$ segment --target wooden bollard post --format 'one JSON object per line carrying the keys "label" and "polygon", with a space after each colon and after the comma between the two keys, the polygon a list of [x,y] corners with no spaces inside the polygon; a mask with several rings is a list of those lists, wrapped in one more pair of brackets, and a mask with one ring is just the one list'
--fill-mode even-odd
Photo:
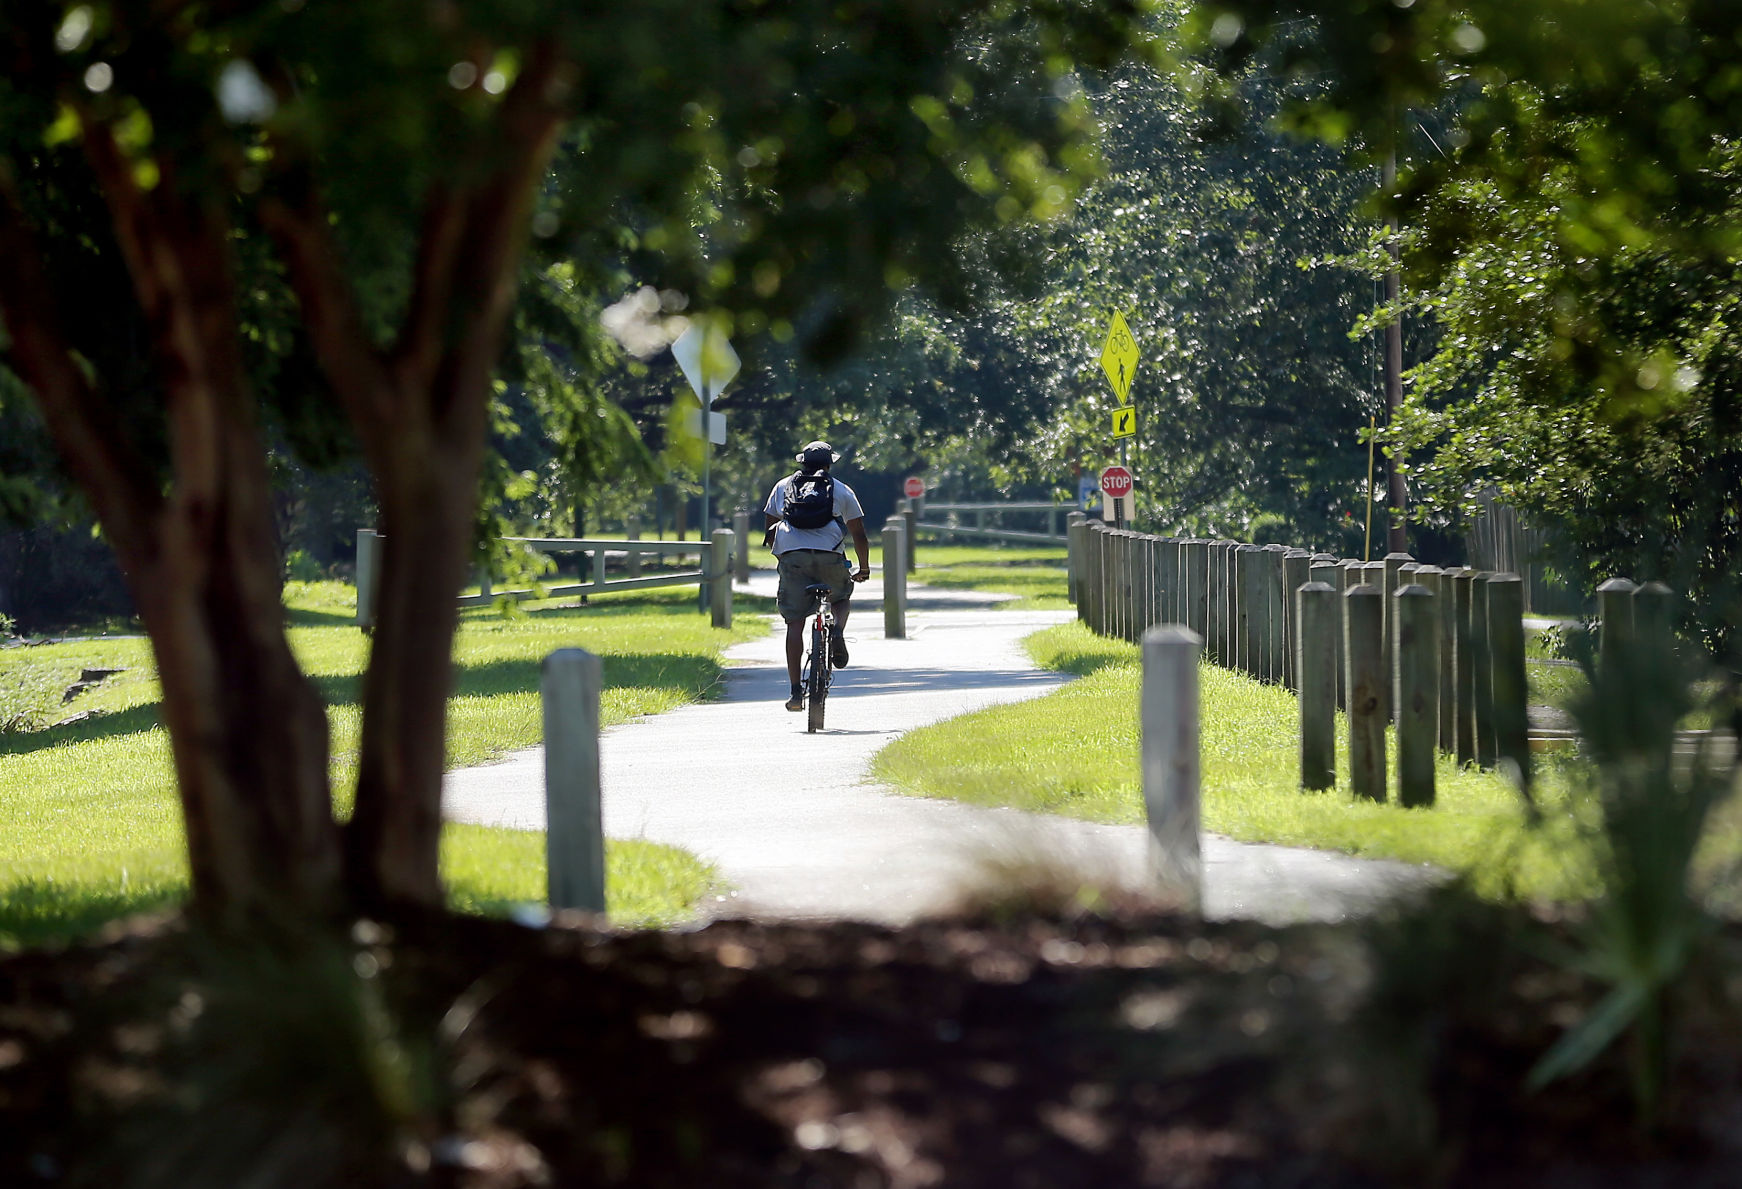
{"label": "wooden bollard post", "polygon": [[1097,635],[1110,636],[1111,613],[1110,546],[1112,531],[1104,522],[1098,521],[1093,526],[1091,553],[1092,611],[1091,628]]}
{"label": "wooden bollard post", "polygon": [[1132,599],[1133,615],[1129,629],[1129,639],[1134,643],[1140,642],[1144,632],[1157,621],[1154,614],[1154,603],[1157,596],[1157,578],[1153,538],[1146,534],[1134,534],[1130,542],[1132,561]]}
{"label": "wooden bollard post", "polygon": [[1067,554],[1067,598],[1081,613],[1081,578],[1087,517],[1080,511],[1072,511],[1066,517]]}
{"label": "wooden bollard post", "polygon": [[1422,568],[1419,563],[1411,561],[1398,567],[1398,573],[1392,593],[1403,586],[1417,582],[1417,576]]}
{"label": "wooden bollard post", "polygon": [[1494,766],[1497,756],[1494,733],[1492,673],[1493,669],[1492,641],[1489,627],[1486,588],[1491,572],[1477,572],[1472,592],[1471,611],[1471,679],[1473,690],[1474,732],[1477,764],[1488,770]]}
{"label": "wooden bollard post", "polygon": [[882,538],[884,635],[886,639],[898,640],[906,638],[905,625],[906,600],[905,541],[905,519],[897,515],[889,518],[884,527]]}
{"label": "wooden bollard post", "polygon": [[1434,594],[1419,583],[1406,583],[1393,594],[1393,651],[1394,665],[1393,702],[1398,745],[1398,803],[1405,807],[1428,807],[1435,801],[1435,765],[1437,753],[1438,635]]}
{"label": "wooden bollard post", "polygon": [[1210,543],[1205,539],[1192,538],[1182,543],[1182,590],[1183,604],[1181,621],[1203,640],[1208,640],[1209,636],[1207,584]]}
{"label": "wooden bollard post", "polygon": [[1148,535],[1133,531],[1129,544],[1132,561],[1131,600],[1133,613],[1128,628],[1128,639],[1135,644],[1140,644],[1143,635],[1152,624],[1151,607],[1154,596],[1154,571],[1152,563],[1151,539]]}
{"label": "wooden bollard post", "polygon": [[1226,645],[1227,608],[1226,603],[1226,542],[1213,540],[1206,543],[1204,580],[1205,594],[1205,620],[1202,632],[1208,658],[1217,665],[1229,667],[1228,651]]}
{"label": "wooden bollard post", "polygon": [[1268,544],[1264,548],[1265,597],[1267,603],[1265,650],[1266,681],[1281,685],[1283,681],[1287,610],[1290,599],[1286,588],[1284,564],[1287,547],[1279,544]]}
{"label": "wooden bollard post", "polygon": [[1112,561],[1111,596],[1111,635],[1116,639],[1128,639],[1127,632],[1129,616],[1129,557],[1128,546],[1129,536],[1126,530],[1115,528],[1106,536]]}
{"label": "wooden bollard post", "polygon": [[1388,631],[1389,619],[1387,603],[1389,588],[1386,581],[1384,561],[1370,561],[1363,564],[1363,581],[1381,591],[1381,660],[1385,676],[1380,693],[1381,712],[1389,724],[1390,718],[1389,644],[1384,638],[1384,632]]}
{"label": "wooden bollard post", "polygon": [[1146,633],[1150,626],[1171,621],[1171,617],[1166,614],[1169,591],[1167,582],[1165,548],[1166,542],[1161,538],[1148,533],[1140,536],[1140,547],[1142,551],[1147,578],[1144,600],[1146,621],[1142,626],[1142,631]]}
{"label": "wooden bollard post", "polygon": [[1456,752],[1457,695],[1456,688],[1457,609],[1456,596],[1457,567],[1441,569],[1438,582],[1438,608],[1440,671],[1440,699],[1437,738],[1440,750],[1450,755]]}
{"label": "wooden bollard post", "polygon": [[731,529],[715,529],[710,535],[710,572],[712,585],[710,602],[712,626],[716,628],[730,628],[732,624],[733,602],[732,570],[735,533]]}
{"label": "wooden bollard post", "polygon": [[1674,593],[1671,587],[1659,581],[1650,581],[1639,586],[1634,593],[1633,623],[1635,636],[1649,651],[1648,655],[1667,656],[1673,648],[1676,610]]}
{"label": "wooden bollard post", "polygon": [[1099,633],[1096,602],[1100,580],[1100,562],[1099,553],[1102,530],[1099,519],[1091,519],[1086,523],[1084,541],[1084,562],[1079,593],[1079,613],[1086,627],[1092,632]]}
{"label": "wooden bollard post", "polygon": [[1164,558],[1170,559],[1167,567],[1172,584],[1163,621],[1190,627],[1189,598],[1187,588],[1188,540],[1183,538],[1169,538],[1164,544]]}
{"label": "wooden bollard post", "polygon": [[1631,643],[1634,633],[1633,613],[1634,609],[1634,595],[1638,588],[1629,578],[1615,576],[1600,584],[1597,589],[1598,611],[1601,628],[1599,644],[1599,668],[1613,668],[1615,657]]}
{"label": "wooden bollard post", "polygon": [[1150,604],[1154,594],[1153,585],[1154,572],[1151,563],[1150,539],[1147,535],[1133,531],[1129,543],[1132,564],[1131,583],[1131,599],[1132,615],[1128,625],[1127,639],[1134,644],[1140,644],[1143,635],[1151,624]]}
{"label": "wooden bollard post", "polygon": [[1439,630],[1440,610],[1449,599],[1449,591],[1443,591],[1444,572],[1438,567],[1430,565],[1419,565],[1412,576],[1415,583],[1424,587],[1433,597],[1434,621],[1433,648],[1436,658],[1436,672],[1440,678],[1433,695],[1435,712],[1434,739],[1436,749],[1438,748],[1440,709],[1444,692],[1446,661],[1442,651]]}
{"label": "wooden bollard post", "polygon": [[1282,681],[1289,690],[1298,692],[1300,688],[1296,659],[1298,628],[1296,597],[1297,590],[1308,581],[1312,555],[1306,550],[1290,549],[1283,553],[1283,595],[1284,623]]}
{"label": "wooden bollard post", "polygon": [[1236,548],[1237,589],[1235,593],[1238,628],[1239,670],[1256,679],[1263,680],[1262,646],[1267,634],[1263,619],[1265,608],[1264,566],[1265,556],[1260,546],[1244,544]]}
{"label": "wooden bollard post", "polygon": [[1338,607],[1335,587],[1321,580],[1302,583],[1295,595],[1298,628],[1295,670],[1299,677],[1300,751],[1300,781],[1302,789],[1321,790],[1335,786],[1335,638],[1338,626]]}
{"label": "wooden bollard post", "polygon": [[1346,711],[1348,707],[1346,679],[1347,675],[1347,660],[1344,648],[1344,633],[1341,628],[1343,596],[1351,588],[1362,583],[1364,575],[1364,563],[1346,558],[1338,563],[1339,574],[1335,584],[1338,592],[1339,624],[1337,635],[1338,677],[1338,709]]}
{"label": "wooden bollard post", "polygon": [[1092,632],[1095,626],[1093,615],[1094,588],[1097,580],[1096,553],[1099,521],[1086,517],[1082,527],[1081,545],[1077,571],[1077,596],[1076,601],[1079,620]]}
{"label": "wooden bollard post", "polygon": [[[1414,561],[1413,556],[1403,552],[1389,552],[1380,564],[1383,576],[1381,588],[1384,595],[1383,649],[1385,669],[1388,675],[1392,672],[1394,662],[1391,653],[1393,633],[1391,618],[1394,608],[1392,596],[1401,584],[1400,575],[1403,565]],[[1390,705],[1391,688],[1389,678],[1384,693],[1388,721],[1394,721],[1394,710]]]}
{"label": "wooden bollard post", "polygon": [[356,599],[355,621],[357,626],[365,632],[373,631],[383,557],[383,537],[372,529],[361,529],[356,532],[355,575]]}
{"label": "wooden bollard post", "polygon": [[1378,587],[1365,583],[1349,587],[1343,595],[1343,607],[1351,789],[1355,795],[1383,802],[1386,797],[1385,713],[1381,692],[1386,682],[1380,636],[1383,629],[1382,594]]}
{"label": "wooden bollard post", "polygon": [[1169,623],[1184,624],[1185,620],[1180,611],[1183,602],[1181,588],[1182,558],[1181,543],[1177,538],[1165,537],[1157,540],[1155,547],[1157,559],[1158,585],[1155,623]]}
{"label": "wooden bollard post", "polygon": [[1333,617],[1338,626],[1332,633],[1334,658],[1332,685],[1334,706],[1341,707],[1340,645],[1341,587],[1342,572],[1336,558],[1326,554],[1315,554],[1311,559],[1308,572],[1308,581],[1322,582],[1332,587],[1335,597],[1333,601]]}
{"label": "wooden bollard post", "polygon": [[1120,640],[1120,605],[1124,600],[1124,584],[1120,579],[1120,544],[1117,527],[1109,527],[1101,535],[1101,568],[1107,576],[1101,591],[1105,597],[1101,609],[1101,619],[1106,625],[1101,633]]}
{"label": "wooden bollard post", "polygon": [[1177,603],[1177,578],[1173,572],[1177,562],[1176,542],[1171,539],[1151,536],[1150,549],[1153,583],[1151,598],[1151,625],[1180,622],[1173,611]]}
{"label": "wooden bollard post", "polygon": [[733,520],[736,543],[734,554],[734,571],[735,581],[741,585],[748,584],[750,577],[749,557],[751,548],[750,514],[748,510],[740,509],[734,513]]}
{"label": "wooden bollard post", "polygon": [[1125,540],[1125,555],[1127,563],[1126,586],[1127,614],[1122,638],[1134,644],[1139,644],[1146,626],[1144,622],[1144,604],[1147,587],[1147,568],[1145,564],[1145,537],[1134,530],[1127,530]]}
{"label": "wooden bollard post", "polygon": [[1531,760],[1528,741],[1528,696],[1523,619],[1524,609],[1524,584],[1518,575],[1510,573],[1495,574],[1486,582],[1492,659],[1491,677],[1496,763],[1528,797],[1532,786]]}
{"label": "wooden bollard post", "polygon": [[1220,556],[1217,564],[1220,586],[1218,607],[1220,618],[1218,638],[1221,649],[1220,665],[1231,670],[1240,670],[1242,658],[1239,582],[1239,543],[1231,540],[1218,541]]}
{"label": "wooden bollard post", "polygon": [[1455,756],[1460,765],[1475,762],[1477,757],[1476,741],[1474,618],[1473,607],[1476,594],[1476,571],[1464,566],[1453,576],[1457,636],[1454,651],[1456,712],[1455,735]]}
{"label": "wooden bollard post", "polygon": [[1201,911],[1200,791],[1198,661],[1200,642],[1196,635],[1180,625],[1161,625],[1146,633],[1142,642],[1143,670],[1140,705],[1142,786],[1148,824],[1150,867],[1159,890],[1186,912]]}
{"label": "wooden bollard post", "polygon": [[1114,635],[1116,639],[1129,640],[1130,600],[1130,535],[1128,530],[1115,528],[1109,537],[1114,559]]}
{"label": "wooden bollard post", "polygon": [[553,651],[542,664],[541,679],[545,764],[548,901],[552,909],[580,909],[602,914],[606,909],[606,876],[600,786],[599,707],[602,678],[601,658],[578,648]]}
{"label": "wooden bollard post", "polygon": [[1168,612],[1171,599],[1171,586],[1168,573],[1168,555],[1170,542],[1152,535],[1146,535],[1145,546],[1149,576],[1147,598],[1147,622],[1144,631],[1150,626],[1174,621]]}
{"label": "wooden bollard post", "polygon": [[1110,637],[1114,635],[1117,621],[1116,566],[1116,529],[1108,526],[1102,529],[1099,535],[1101,578],[1098,607],[1100,622],[1099,633]]}

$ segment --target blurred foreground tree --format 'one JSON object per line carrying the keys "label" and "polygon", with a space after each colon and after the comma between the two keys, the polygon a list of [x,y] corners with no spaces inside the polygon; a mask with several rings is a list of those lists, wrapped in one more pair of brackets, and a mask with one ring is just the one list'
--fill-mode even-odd
{"label": "blurred foreground tree", "polygon": [[[684,306],[733,312],[738,327],[838,353],[899,288],[923,282],[961,294],[949,247],[966,229],[1059,209],[1093,161],[1083,110],[1058,83],[1076,65],[1107,66],[1134,40],[1133,5],[1067,0],[1018,6],[986,0],[923,3],[716,0],[580,6],[549,0],[228,0],[209,4],[0,2],[0,298],[5,364],[30,387],[67,468],[97,511],[153,640],[186,824],[195,906],[216,915],[440,904],[436,861],[454,599],[469,557],[494,371],[501,362],[529,243],[590,277],[632,253],[660,283],[618,313],[622,335],[668,333],[659,323]],[[346,426],[371,472],[388,544],[368,674],[355,810],[342,827],[333,816],[324,707],[285,643],[261,402],[268,396],[306,442]],[[263,349],[305,368],[302,382],[257,388],[250,358]]]}

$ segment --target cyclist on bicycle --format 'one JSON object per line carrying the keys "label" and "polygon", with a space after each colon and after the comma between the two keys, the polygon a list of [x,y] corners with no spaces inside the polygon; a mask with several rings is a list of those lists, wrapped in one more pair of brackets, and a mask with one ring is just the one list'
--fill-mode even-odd
{"label": "cyclist on bicycle", "polygon": [[[870,544],[864,528],[862,507],[855,493],[844,483],[833,479],[828,470],[840,457],[826,442],[812,441],[795,456],[801,469],[776,483],[765,504],[766,538],[776,556],[779,580],[776,606],[787,624],[786,655],[791,694],[785,709],[796,712],[804,709],[804,697],[800,679],[805,621],[811,609],[805,587],[819,582],[830,585],[835,625],[830,643],[830,660],[835,668],[845,667],[849,660],[844,635],[853,583],[864,582],[870,575]],[[843,548],[850,535],[860,563],[856,572],[851,570]]]}

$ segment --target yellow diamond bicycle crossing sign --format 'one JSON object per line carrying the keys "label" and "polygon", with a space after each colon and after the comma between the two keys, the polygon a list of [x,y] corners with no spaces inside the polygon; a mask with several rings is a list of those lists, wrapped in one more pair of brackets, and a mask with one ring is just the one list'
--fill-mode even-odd
{"label": "yellow diamond bicycle crossing sign", "polygon": [[1139,351],[1132,334],[1122,314],[1115,311],[1100,358],[1101,365],[1120,404],[1128,405],[1131,385],[1139,358]]}
{"label": "yellow diamond bicycle crossing sign", "polygon": [[1136,410],[1134,406],[1126,406],[1112,412],[1112,437],[1116,439],[1135,436],[1136,430]]}

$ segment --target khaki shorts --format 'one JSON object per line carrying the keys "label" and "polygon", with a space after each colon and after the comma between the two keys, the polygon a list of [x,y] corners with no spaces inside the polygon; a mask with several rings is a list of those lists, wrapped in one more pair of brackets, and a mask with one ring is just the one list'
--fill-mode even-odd
{"label": "khaki shorts", "polygon": [[847,601],[852,594],[851,570],[845,554],[835,551],[790,550],[777,557],[778,576],[777,609],[788,623],[802,620],[812,611],[812,603],[804,591],[807,586],[818,583],[827,583],[831,589],[831,602]]}

